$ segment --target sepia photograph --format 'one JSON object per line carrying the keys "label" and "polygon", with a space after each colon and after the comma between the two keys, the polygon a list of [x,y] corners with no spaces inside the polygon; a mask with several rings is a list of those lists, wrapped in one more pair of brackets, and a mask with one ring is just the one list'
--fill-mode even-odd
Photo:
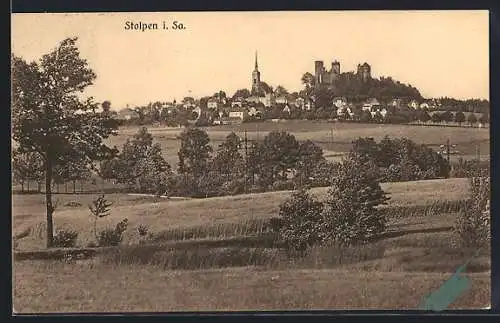
{"label": "sepia photograph", "polygon": [[79,13],[11,13],[12,308],[13,314],[330,310],[406,310],[487,309],[491,302],[489,14],[487,10],[423,11],[275,11]]}

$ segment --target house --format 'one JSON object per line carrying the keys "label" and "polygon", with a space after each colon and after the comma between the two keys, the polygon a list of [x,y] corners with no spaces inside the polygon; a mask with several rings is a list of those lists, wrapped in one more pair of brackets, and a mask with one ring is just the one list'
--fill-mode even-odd
{"label": "house", "polygon": [[264,110],[260,108],[252,107],[251,106],[248,110],[248,115],[253,117],[260,118],[264,114]]}
{"label": "house", "polygon": [[243,107],[243,103],[244,103],[243,99],[239,98],[236,99],[231,102],[231,106],[232,108],[239,107],[239,108]]}
{"label": "house", "polygon": [[241,124],[243,121],[244,120],[238,117],[227,117],[222,119],[222,124],[226,125],[237,124]]}
{"label": "house", "polygon": [[275,100],[275,103],[278,104],[286,104],[288,103],[288,99],[284,96],[280,96],[281,97],[277,97]]}
{"label": "house", "polygon": [[337,116],[349,116],[350,118],[354,117],[354,109],[352,106],[346,105],[345,106],[337,109]]}
{"label": "house", "polygon": [[213,110],[214,110],[218,109],[219,105],[219,100],[215,98],[210,98],[207,102],[207,108]]}
{"label": "house", "polygon": [[346,106],[347,104],[347,99],[344,97],[335,97],[333,100],[333,104],[334,108],[342,108]]}
{"label": "house", "polygon": [[119,110],[117,114],[117,119],[124,120],[129,120],[139,118],[139,116],[137,112],[130,108],[124,108],[126,109]]}
{"label": "house", "polygon": [[374,110],[370,111],[372,118],[378,113],[380,113],[380,115],[384,118],[385,118],[388,112],[388,111],[385,107],[383,108],[378,107],[377,109],[372,109]]}
{"label": "house", "polygon": [[261,103],[266,107],[270,107],[277,103],[276,102],[273,94],[271,93],[266,93],[265,96],[252,96],[246,99],[247,102],[257,104],[257,103]]}
{"label": "house", "polygon": [[390,101],[389,105],[396,108],[400,108],[401,107],[403,102],[402,99],[398,98],[396,98]]}
{"label": "house", "polygon": [[429,103],[425,102],[422,102],[419,107],[421,108],[419,109],[429,109],[430,107]]}
{"label": "house", "polygon": [[290,114],[291,112],[291,110],[288,104],[286,104],[282,111],[282,112]]}
{"label": "house", "polygon": [[242,120],[244,120],[248,115],[248,110],[245,108],[233,108],[229,110],[229,118],[238,118]]}
{"label": "house", "polygon": [[305,101],[305,105],[303,106],[303,110],[304,109],[308,111],[310,111],[314,106],[314,102],[310,99],[306,99]]}
{"label": "house", "polygon": [[413,109],[417,109],[419,107],[419,103],[415,100],[411,100],[408,104],[408,108],[409,107]]}
{"label": "house", "polygon": [[380,106],[380,105],[379,101],[375,98],[371,98],[364,103],[362,107],[362,111],[367,111],[372,112],[377,111],[377,110]]}
{"label": "house", "polygon": [[305,104],[305,100],[302,98],[300,97],[295,100],[294,105],[298,108],[304,109],[303,108]]}

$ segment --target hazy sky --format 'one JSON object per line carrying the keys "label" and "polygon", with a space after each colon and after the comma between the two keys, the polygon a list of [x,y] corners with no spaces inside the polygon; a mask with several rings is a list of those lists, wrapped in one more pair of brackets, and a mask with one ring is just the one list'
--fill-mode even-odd
{"label": "hazy sky", "polygon": [[[66,37],[77,36],[81,54],[97,74],[96,82],[84,92],[100,101],[109,99],[115,109],[129,105],[139,105],[158,100],[179,100],[188,95],[198,97],[212,94],[221,89],[232,95],[238,88],[250,88],[255,53],[258,49],[261,78],[272,86],[281,85],[292,91],[302,88],[300,79],[304,72],[314,72],[314,60],[323,60],[328,69],[334,59],[340,60],[342,72],[355,70],[358,63],[368,62],[372,67],[372,76],[389,76],[417,87],[425,97],[489,98],[489,41],[488,11],[374,11],[324,12],[226,12],[192,13],[32,14],[12,14],[12,51],[29,61],[36,60],[53,49]],[[156,23],[160,29],[164,20],[169,26],[174,21],[182,22],[186,26],[185,30],[161,30],[139,31],[125,30],[126,21]]]}

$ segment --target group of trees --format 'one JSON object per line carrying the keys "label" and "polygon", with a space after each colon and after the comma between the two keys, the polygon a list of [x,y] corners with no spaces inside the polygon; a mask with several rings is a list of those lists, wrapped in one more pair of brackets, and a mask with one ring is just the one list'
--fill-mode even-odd
{"label": "group of trees", "polygon": [[488,100],[482,99],[474,99],[460,100],[452,98],[447,97],[438,98],[442,107],[447,110],[457,112],[466,112],[488,114],[490,110],[490,104]]}
{"label": "group of trees", "polygon": [[235,194],[253,190],[261,191],[279,188],[280,185],[292,188],[300,183],[306,184],[319,169],[325,169],[325,160],[322,149],[311,141],[298,142],[290,133],[278,131],[271,132],[261,141],[247,142],[247,147],[243,147],[242,138],[231,132],[215,151],[210,144],[210,138],[205,131],[195,127],[189,127],[180,134],[181,147],[178,152],[178,164],[175,172],[162,156],[160,146],[153,143],[153,137],[142,127],[135,136],[124,144],[122,151],[113,158],[101,162],[100,174],[103,178],[124,184],[132,191],[147,193],[204,196]]}
{"label": "group of trees", "polygon": [[418,145],[412,141],[406,138],[390,138],[386,136],[378,143],[372,138],[360,138],[354,141],[351,154],[373,162],[375,166],[373,171],[379,174],[381,181],[388,182],[405,181],[429,179],[441,178],[445,178],[449,177],[450,167],[448,161],[435,151],[425,145]]}
{"label": "group of trees", "polygon": [[132,140],[128,139],[124,144],[121,152],[112,158],[105,160],[100,163],[99,173],[102,178],[107,179],[113,179],[115,183],[124,184],[130,189],[143,193],[163,193],[167,191],[167,185],[171,168],[162,155],[160,144],[153,144],[153,137],[144,127],[139,129],[138,133],[133,136]]}

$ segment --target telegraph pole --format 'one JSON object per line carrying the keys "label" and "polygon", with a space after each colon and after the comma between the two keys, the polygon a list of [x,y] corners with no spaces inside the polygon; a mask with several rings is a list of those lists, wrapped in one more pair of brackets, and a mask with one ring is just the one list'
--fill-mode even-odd
{"label": "telegraph pole", "polygon": [[450,164],[450,141],[448,137],[446,144],[446,151],[448,164]]}
{"label": "telegraph pole", "polygon": [[247,137],[247,131],[245,130],[244,134],[245,152],[245,193],[247,193],[248,171],[248,149],[247,142],[248,144]]}
{"label": "telegraph pole", "polygon": [[480,147],[478,143],[476,146],[476,150],[477,158],[478,162],[480,162]]}

